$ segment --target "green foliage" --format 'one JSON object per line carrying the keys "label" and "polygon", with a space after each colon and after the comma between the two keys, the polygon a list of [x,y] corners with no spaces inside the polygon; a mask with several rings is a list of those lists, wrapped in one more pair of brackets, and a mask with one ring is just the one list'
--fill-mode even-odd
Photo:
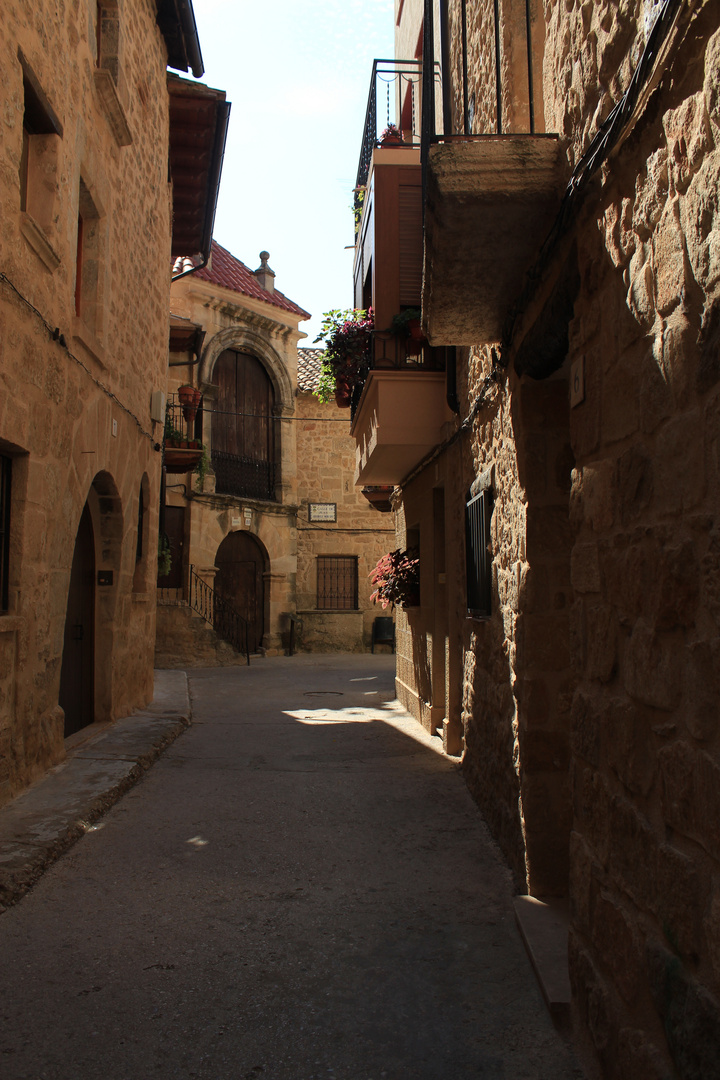
{"label": "green foliage", "polygon": [[421,318],[421,310],[417,308],[407,308],[393,316],[390,328],[391,332],[399,336],[408,337],[410,332],[409,323],[413,321],[419,321]]}
{"label": "green foliage", "polygon": [[324,342],[325,346],[319,385],[314,395],[322,402],[331,401],[338,378],[342,378],[351,386],[364,379],[369,364],[374,320],[372,309],[335,309],[325,313],[320,333],[313,343]]}
{"label": "green foliage", "polygon": [[202,451],[202,455],[195,469],[196,477],[196,490],[201,493],[203,491],[204,481],[209,465],[209,459],[206,447],[201,443]]}

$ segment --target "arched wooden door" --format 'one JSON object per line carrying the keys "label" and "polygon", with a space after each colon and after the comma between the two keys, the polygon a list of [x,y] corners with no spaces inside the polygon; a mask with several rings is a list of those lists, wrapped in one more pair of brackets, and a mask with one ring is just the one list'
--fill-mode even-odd
{"label": "arched wooden door", "polygon": [[228,601],[248,623],[250,651],[255,651],[261,646],[264,630],[264,576],[265,562],[263,550],[252,534],[245,532],[235,532],[228,535],[219,547],[215,560],[218,570],[215,580],[215,589],[218,595]]}
{"label": "arched wooden door", "polygon": [[216,492],[271,500],[275,498],[275,456],[273,422],[274,390],[265,368],[257,358],[250,354],[227,349],[219,356],[214,369],[213,378],[218,387],[216,404],[212,414],[212,463],[216,476]]}
{"label": "arched wooden door", "polygon": [[95,556],[94,533],[89,509],[86,503],[81,517],[76,539],[70,578],[64,636],[64,643],[60,682],[59,703],[65,713],[65,725],[64,734],[66,738],[94,721],[94,662]]}

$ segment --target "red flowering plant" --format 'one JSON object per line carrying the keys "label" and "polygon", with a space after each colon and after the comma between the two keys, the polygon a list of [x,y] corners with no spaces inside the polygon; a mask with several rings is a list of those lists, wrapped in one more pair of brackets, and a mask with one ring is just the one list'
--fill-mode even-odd
{"label": "red flowering plant", "polygon": [[321,331],[314,343],[325,341],[320,380],[314,394],[322,402],[329,402],[335,394],[341,393],[349,399],[355,386],[364,381],[369,367],[374,319],[373,309],[331,310],[324,315]]}
{"label": "red flowering plant", "polygon": [[369,576],[376,589],[370,596],[374,604],[380,602],[384,610],[389,605],[402,604],[406,606],[416,606],[419,601],[419,552],[415,549],[396,549],[381,558]]}

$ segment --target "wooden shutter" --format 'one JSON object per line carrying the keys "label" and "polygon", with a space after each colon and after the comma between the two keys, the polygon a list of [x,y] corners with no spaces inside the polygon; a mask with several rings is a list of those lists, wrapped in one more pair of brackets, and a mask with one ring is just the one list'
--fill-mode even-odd
{"label": "wooden shutter", "polygon": [[421,300],[423,252],[422,217],[422,194],[420,186],[400,185],[399,190],[399,262],[400,304],[419,308]]}

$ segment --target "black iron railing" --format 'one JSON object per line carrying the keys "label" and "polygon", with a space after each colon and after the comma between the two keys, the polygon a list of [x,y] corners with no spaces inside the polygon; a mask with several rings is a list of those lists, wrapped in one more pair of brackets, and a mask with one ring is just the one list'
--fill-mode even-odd
{"label": "black iron railing", "polygon": [[222,597],[203,579],[195,571],[191,564],[189,571],[188,603],[191,609],[211,625],[219,637],[226,641],[247,658],[247,664],[250,665],[249,632],[249,622],[226,600]]}
{"label": "black iron railing", "polygon": [[356,184],[357,189],[363,188],[367,182],[373,151],[379,144],[381,132],[391,123],[405,132],[405,146],[420,145],[420,91],[422,64],[420,60],[391,60],[375,59],[373,65]]}
{"label": "black iron railing", "polygon": [[417,373],[446,370],[446,360],[448,349],[444,347],[432,347],[426,341],[416,342],[409,338],[383,331],[374,331],[371,349],[371,358],[362,367],[357,378],[354,382],[351,398],[351,421],[354,419],[369,375],[373,370],[399,370]]}
{"label": "black iron railing", "polygon": [[183,406],[175,393],[170,393],[168,397],[165,414],[165,433],[166,439],[176,433],[180,434],[184,439],[202,441],[203,415],[202,398],[197,406]]}
{"label": "black iron railing", "polygon": [[215,473],[215,489],[217,493],[226,494],[271,501],[275,500],[276,467],[273,462],[246,458],[223,451],[212,449],[211,455],[212,466]]}

